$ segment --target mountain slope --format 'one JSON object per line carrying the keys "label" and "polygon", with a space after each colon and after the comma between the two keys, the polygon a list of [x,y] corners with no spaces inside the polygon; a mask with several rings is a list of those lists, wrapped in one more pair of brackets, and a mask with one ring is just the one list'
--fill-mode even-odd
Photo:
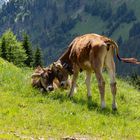
{"label": "mountain slope", "polygon": [[10,0],[0,0],[0,8],[1,8],[3,4],[8,2]]}
{"label": "mountain slope", "polygon": [[0,0],[0,8],[1,8],[4,2],[3,0]]}
{"label": "mountain slope", "polygon": [[[124,0],[114,0],[116,1],[110,0],[106,1],[74,0],[70,1],[70,0],[64,1],[66,0],[39,0],[41,1],[35,0],[22,0],[24,1],[16,0],[11,0],[5,7],[4,5],[0,14],[1,19],[0,22],[0,34],[2,34],[6,29],[10,27],[17,34],[20,39],[21,35],[24,31],[29,34],[34,45],[39,44],[42,48],[44,53],[45,63],[49,64],[57,59],[62,53],[75,36],[83,34],[92,32],[96,33],[103,34],[112,38],[117,41],[121,38],[120,49],[120,53],[125,56],[125,51],[127,47],[127,51],[130,56],[132,52],[131,49],[132,45],[131,38],[129,35],[131,30],[135,23],[139,23],[140,21],[139,7],[140,3],[139,1],[131,0],[132,1]],[[140,55],[135,50],[139,50],[139,44],[133,44],[135,48],[133,52],[133,56],[135,56],[140,60]],[[126,74],[131,73],[132,69],[128,71],[128,67],[122,67],[126,70]],[[134,43],[137,35],[140,36],[140,33],[138,33],[133,36]],[[139,67],[137,67],[136,70],[137,73],[140,73]],[[129,46],[122,47],[126,44],[128,44],[129,41],[130,42]],[[121,71],[121,70],[118,71],[122,74]]]}
{"label": "mountain slope", "polygon": [[0,107],[0,139],[59,139],[63,137],[70,136],[74,136],[78,138],[84,138],[89,140],[98,139],[140,139],[140,135],[139,133],[140,127],[139,123],[140,115],[140,108],[139,104],[140,96],[139,92],[121,79],[117,79],[118,87],[117,99],[118,107],[118,111],[114,112],[111,109],[111,94],[110,92],[108,76],[104,74],[106,81],[106,99],[107,107],[104,111],[100,109],[99,99],[99,95],[97,87],[97,83],[94,76],[92,80],[92,87],[93,97],[91,100],[87,100],[85,86],[83,81],[84,75],[80,75],[78,82],[78,93],[75,94],[73,99],[68,99],[67,94],[66,96],[67,91],[58,90],[48,95],[43,95],[36,90],[31,87],[30,82],[30,76],[33,70],[25,69],[20,69],[9,63],[5,61],[0,58],[0,100],[1,98]]}

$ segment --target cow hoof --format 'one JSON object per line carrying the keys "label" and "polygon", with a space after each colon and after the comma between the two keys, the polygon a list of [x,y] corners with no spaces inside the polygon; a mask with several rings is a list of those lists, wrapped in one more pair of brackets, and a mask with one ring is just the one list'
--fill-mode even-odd
{"label": "cow hoof", "polygon": [[112,107],[113,112],[114,111],[117,111],[117,107]]}
{"label": "cow hoof", "polygon": [[70,98],[74,97],[70,94],[68,94],[68,97]]}
{"label": "cow hoof", "polygon": [[112,110],[116,111],[117,109],[117,105],[115,104],[112,105]]}
{"label": "cow hoof", "polygon": [[117,111],[117,108],[112,108],[113,111]]}
{"label": "cow hoof", "polygon": [[101,103],[101,108],[104,109],[106,108],[106,105],[104,101]]}
{"label": "cow hoof", "polygon": [[102,111],[103,110],[107,107],[101,107]]}

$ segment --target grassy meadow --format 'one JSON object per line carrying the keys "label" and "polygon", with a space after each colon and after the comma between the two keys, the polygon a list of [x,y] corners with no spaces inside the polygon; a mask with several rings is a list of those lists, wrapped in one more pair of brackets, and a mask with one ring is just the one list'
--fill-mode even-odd
{"label": "grassy meadow", "polygon": [[67,136],[72,136],[80,139],[85,138],[85,140],[101,140],[116,139],[114,140],[123,139],[135,140],[140,139],[140,92],[126,82],[120,79],[117,79],[118,86],[117,101],[118,107],[118,111],[112,111],[111,106],[111,102],[112,96],[110,91],[108,75],[104,74],[106,81],[106,101],[107,107],[103,110],[100,109],[100,101],[99,94],[97,86],[97,81],[93,75],[92,82],[92,99],[87,99],[86,92],[86,88],[84,82],[84,74],[81,74],[78,80],[78,91],[71,100],[67,96],[67,90],[61,90],[59,89],[49,94],[42,94],[37,90],[32,88],[30,82],[30,77],[32,72],[29,68],[20,69],[9,63],[0,59],[0,139],[5,140],[10,139],[14,140],[19,139],[38,139],[42,140],[46,139],[55,140],[60,139]]}

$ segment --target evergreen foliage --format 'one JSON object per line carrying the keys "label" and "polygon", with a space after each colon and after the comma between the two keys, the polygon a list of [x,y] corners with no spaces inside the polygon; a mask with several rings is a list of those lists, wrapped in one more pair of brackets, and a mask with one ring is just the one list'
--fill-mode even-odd
{"label": "evergreen foliage", "polygon": [[125,15],[128,9],[127,10],[127,6],[125,2],[123,4],[118,7],[116,14],[116,19],[117,19]]}
{"label": "evergreen foliage", "polygon": [[40,47],[38,46],[35,51],[34,62],[34,67],[41,66],[43,66],[42,55],[42,53]]}
{"label": "evergreen foliage", "polygon": [[118,40],[117,41],[118,45],[120,46],[123,42],[122,36],[119,36]]}
{"label": "evergreen foliage", "polygon": [[130,78],[131,83],[137,88],[140,90],[140,76],[136,73],[132,74],[132,76]]}
{"label": "evergreen foliage", "polygon": [[2,36],[1,43],[2,44],[1,47],[2,45],[1,50],[1,56],[3,57],[10,62],[11,62],[16,65],[21,66],[25,65],[24,64],[24,62],[27,58],[27,56],[23,47],[22,46],[21,42],[18,41],[16,37],[11,30],[12,29],[7,29],[9,30],[6,30]]}
{"label": "evergreen foliage", "polygon": [[22,44],[23,48],[24,48],[27,55],[27,60],[26,58],[25,63],[28,67],[32,67],[33,65],[33,52],[30,41],[29,42],[29,37],[25,32],[23,35],[23,39]]}
{"label": "evergreen foliage", "polygon": [[132,37],[140,35],[140,22],[136,23],[135,22],[129,32],[129,37]]}
{"label": "evergreen foliage", "polygon": [[1,40],[1,57],[6,60],[7,59],[6,54],[6,42],[4,36]]}

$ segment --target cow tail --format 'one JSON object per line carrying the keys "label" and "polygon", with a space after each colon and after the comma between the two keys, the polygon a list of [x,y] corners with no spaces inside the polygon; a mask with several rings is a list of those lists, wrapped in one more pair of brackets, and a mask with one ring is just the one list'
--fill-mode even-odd
{"label": "cow tail", "polygon": [[126,63],[139,64],[140,64],[140,60],[139,62],[136,58],[121,58],[119,55],[119,48],[116,42],[112,40],[109,41],[110,45],[113,45],[115,48],[116,54],[116,58],[117,56],[118,60]]}

